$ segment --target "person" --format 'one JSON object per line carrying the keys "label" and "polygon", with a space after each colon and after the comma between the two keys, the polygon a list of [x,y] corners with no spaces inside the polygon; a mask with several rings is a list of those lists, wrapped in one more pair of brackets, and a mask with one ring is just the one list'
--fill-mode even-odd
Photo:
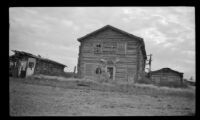
{"label": "person", "polygon": [[101,74],[101,72],[102,72],[100,67],[98,66],[96,70],[96,74]]}
{"label": "person", "polygon": [[101,69],[99,65],[96,69],[96,73],[98,76],[98,81],[101,81],[101,77],[100,79],[101,75]]}

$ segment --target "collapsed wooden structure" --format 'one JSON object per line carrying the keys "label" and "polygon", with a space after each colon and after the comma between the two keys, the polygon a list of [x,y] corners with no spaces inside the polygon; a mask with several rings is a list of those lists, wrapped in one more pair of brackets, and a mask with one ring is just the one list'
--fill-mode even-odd
{"label": "collapsed wooden structure", "polygon": [[78,76],[81,78],[89,78],[99,80],[108,80],[120,83],[133,83],[142,78],[143,75],[145,70],[145,63],[147,58],[146,53],[145,47],[143,39],[114,27],[109,25],[107,25],[97,30],[78,39],[80,43],[79,49],[78,66]]}
{"label": "collapsed wooden structure", "polygon": [[42,56],[38,56],[22,51],[13,50],[13,51],[15,54],[9,57],[9,64],[10,62],[9,71],[10,75],[14,77],[25,77],[30,76],[34,74],[38,74],[53,75],[60,75],[64,73],[64,68],[67,66],[65,65],[52,60],[45,58],[40,57]]}

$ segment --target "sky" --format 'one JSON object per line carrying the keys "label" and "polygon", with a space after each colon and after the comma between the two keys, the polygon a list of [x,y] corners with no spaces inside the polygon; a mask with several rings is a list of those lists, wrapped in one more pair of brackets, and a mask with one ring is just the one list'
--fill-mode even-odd
{"label": "sky", "polygon": [[9,7],[9,22],[10,26],[9,31],[9,55],[13,54],[12,50],[22,50],[37,55],[41,55],[42,57],[51,59],[69,66],[64,71],[72,72],[74,68],[77,64],[79,47],[80,44],[77,39],[102,27],[106,25],[110,25],[142,38],[144,39],[147,55],[152,54],[152,70],[157,70],[164,67],[168,67],[184,73],[184,78],[189,79],[192,75],[195,81],[195,64],[195,11],[194,7]]}

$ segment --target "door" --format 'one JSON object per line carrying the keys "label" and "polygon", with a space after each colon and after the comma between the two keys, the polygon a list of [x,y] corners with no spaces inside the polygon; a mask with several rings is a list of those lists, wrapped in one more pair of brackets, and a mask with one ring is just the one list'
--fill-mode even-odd
{"label": "door", "polygon": [[24,78],[26,75],[26,73],[27,61],[21,61],[20,68],[20,77]]}
{"label": "door", "polygon": [[36,61],[36,59],[34,58],[28,58],[28,64],[26,74],[26,76],[30,76],[33,75],[35,67]]}
{"label": "door", "polygon": [[109,79],[112,79],[113,81],[114,72],[114,68],[112,67],[107,67],[107,71],[109,74]]}

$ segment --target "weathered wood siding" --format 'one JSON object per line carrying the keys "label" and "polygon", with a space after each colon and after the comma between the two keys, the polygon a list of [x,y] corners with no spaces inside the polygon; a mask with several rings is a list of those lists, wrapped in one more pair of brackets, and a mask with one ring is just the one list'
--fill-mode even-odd
{"label": "weathered wood siding", "polygon": [[[13,70],[11,71],[13,75],[13,76],[18,77],[23,71],[24,77],[27,76],[34,74],[38,74],[55,75],[63,75],[64,73],[64,67],[66,66],[53,61],[44,59],[39,57],[34,57],[36,56],[29,53],[24,52],[20,52],[18,51],[11,59],[10,57],[10,61],[14,62],[15,64],[16,65],[12,67]],[[25,64],[21,65],[21,64],[22,60]],[[36,60],[36,64],[35,62]],[[32,66],[31,64],[32,62]],[[21,69],[22,68],[24,69]]]}
{"label": "weathered wood siding", "polygon": [[172,72],[159,72],[151,74],[151,78],[156,84],[160,84],[162,81],[163,83],[166,82],[170,83],[171,81],[171,83],[175,82],[181,84],[181,79],[182,79],[179,74]]}
{"label": "weathered wood siding", "polygon": [[34,74],[39,74],[54,75],[62,75],[64,72],[64,67],[59,65],[48,62],[41,60],[36,60],[36,64]]}
{"label": "weathered wood siding", "polygon": [[144,78],[141,78],[144,76],[145,66],[145,62],[140,46],[138,49],[139,54],[138,52],[138,67],[139,65],[138,70],[138,78],[139,80]]}
{"label": "weathered wood siding", "polygon": [[[111,65],[115,67],[115,81],[120,82],[134,82],[134,79],[137,79],[138,67],[141,73],[143,69],[144,68],[140,68],[144,62],[142,61],[143,59],[140,48],[138,47],[139,45],[138,41],[126,36],[126,35],[108,29],[106,30],[101,32],[94,36],[90,37],[86,39],[82,42],[81,43],[79,47],[78,70],[78,74],[81,78],[85,77],[89,77],[96,78],[95,70],[98,65],[101,65],[100,59],[111,60],[115,61],[113,60],[119,59],[118,63]],[[101,46],[101,53],[95,53],[98,52],[94,49],[96,45],[97,45],[100,44]],[[142,62],[138,65],[138,60]]]}

